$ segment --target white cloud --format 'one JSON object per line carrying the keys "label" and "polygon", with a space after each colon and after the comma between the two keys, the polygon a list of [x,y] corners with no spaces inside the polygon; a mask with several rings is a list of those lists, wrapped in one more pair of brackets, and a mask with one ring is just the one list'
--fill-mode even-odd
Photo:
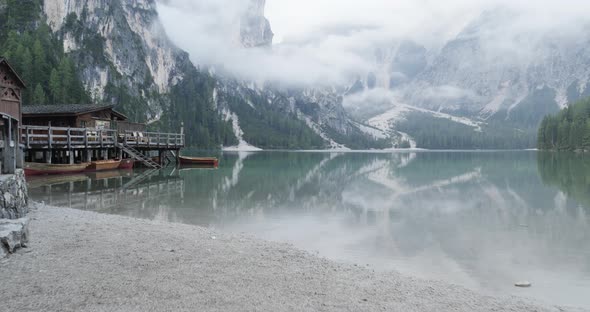
{"label": "white cloud", "polygon": [[159,4],[159,13],[170,37],[182,48],[190,52],[194,62],[201,64],[222,65],[225,69],[239,76],[260,81],[274,80],[292,84],[343,83],[349,81],[356,74],[363,74],[373,69],[373,50],[375,46],[387,44],[403,38],[408,38],[435,50],[455,36],[470,22],[487,10],[503,7],[519,13],[511,23],[498,25],[497,30],[481,37],[487,41],[486,50],[493,55],[492,60],[496,60],[497,56],[511,55],[513,61],[525,60],[529,56],[527,49],[534,48],[534,40],[549,32],[554,32],[559,35],[570,34],[579,35],[581,22],[590,8],[590,1],[568,0],[407,0],[267,0],[266,14],[272,25],[277,44],[270,50],[247,50],[238,48],[236,42],[238,35],[238,17],[244,8],[246,1],[232,0],[168,0]]}

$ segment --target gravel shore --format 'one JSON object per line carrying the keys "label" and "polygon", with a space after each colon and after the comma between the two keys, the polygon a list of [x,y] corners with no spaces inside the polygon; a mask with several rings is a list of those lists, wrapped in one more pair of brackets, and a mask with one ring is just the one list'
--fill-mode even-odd
{"label": "gravel shore", "polygon": [[214,233],[207,229],[188,225],[149,221],[62,208],[38,206],[31,213],[31,239],[29,247],[0,262],[0,311],[310,311],[562,311],[566,309],[533,304],[522,299],[484,296],[465,289],[440,282],[429,282],[413,279],[394,273],[382,273],[359,267],[337,263],[319,258],[284,244],[263,241],[244,236]]}

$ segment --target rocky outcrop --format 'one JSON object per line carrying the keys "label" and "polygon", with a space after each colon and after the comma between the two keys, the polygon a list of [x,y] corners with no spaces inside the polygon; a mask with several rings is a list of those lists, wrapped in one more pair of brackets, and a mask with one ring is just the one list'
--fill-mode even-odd
{"label": "rocky outcrop", "polygon": [[17,249],[27,247],[29,236],[29,218],[22,218],[14,220],[0,219],[0,259],[5,257],[15,252]]}
{"label": "rocky outcrop", "polygon": [[27,188],[23,170],[18,170],[14,175],[0,175],[0,219],[16,219],[25,217],[28,212],[28,201]]}
{"label": "rocky outcrop", "polygon": [[[63,41],[64,49],[76,62],[86,88],[94,98],[116,105],[133,120],[157,122],[170,106],[174,106],[171,94],[178,90],[173,87],[197,74],[187,53],[176,47],[167,36],[159,18],[155,0],[108,1],[104,0],[44,0],[44,9],[47,22]],[[269,83],[255,83],[236,78],[219,69],[211,72],[217,82],[220,97],[224,94],[240,95],[244,105],[249,105],[244,94],[255,94],[269,103],[276,103],[285,111],[295,113],[313,130],[324,138],[327,145],[342,147],[333,141],[343,141],[349,133],[359,133],[342,106],[341,93],[322,89],[292,90],[274,86]],[[228,41],[240,48],[258,48],[271,49],[274,35],[270,23],[264,14],[266,0],[244,0],[241,15],[232,20],[232,33],[228,35]],[[232,115],[227,106],[219,105],[216,111],[221,115]],[[218,103],[217,99],[204,93],[203,102]],[[195,63],[198,67],[206,65]]]}
{"label": "rocky outcrop", "polygon": [[[167,93],[173,85],[183,78],[184,73],[183,69],[188,61],[188,55],[173,44],[167,36],[159,20],[155,0],[112,1],[96,0],[80,0],[76,1],[62,0],[45,0],[44,9],[49,26],[64,40],[64,50],[74,58],[82,73],[86,88],[93,96],[106,102],[111,101],[109,95],[123,91],[135,98],[142,99],[137,103],[147,103],[146,107],[137,108],[149,119],[158,119],[163,109],[161,101],[156,95]],[[112,103],[124,105],[129,103]]]}
{"label": "rocky outcrop", "polygon": [[9,254],[14,252],[17,248],[25,247],[28,240],[28,219],[25,217],[28,212],[28,196],[25,178],[23,170],[17,170],[15,174],[11,175],[0,175],[0,259],[5,257]]}
{"label": "rocky outcrop", "polygon": [[245,13],[241,18],[240,23],[240,39],[242,46],[246,48],[263,47],[271,48],[274,35],[272,31],[270,23],[264,14],[265,4],[265,0],[251,0]]}

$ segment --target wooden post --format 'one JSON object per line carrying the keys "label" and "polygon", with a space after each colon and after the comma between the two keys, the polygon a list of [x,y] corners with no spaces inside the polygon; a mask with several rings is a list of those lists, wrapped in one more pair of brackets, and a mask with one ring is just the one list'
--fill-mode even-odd
{"label": "wooden post", "polygon": [[50,150],[52,149],[53,133],[52,133],[53,131],[51,125],[51,121],[49,121],[48,134],[48,145]]}
{"label": "wooden post", "polygon": [[92,150],[86,150],[86,162],[88,162],[88,163],[92,161]]}
{"label": "wooden post", "polygon": [[67,142],[68,150],[71,150],[71,128],[68,127],[67,132]]}
{"label": "wooden post", "polygon": [[104,150],[103,148],[102,152],[103,156],[103,160],[108,160],[108,150]]}
{"label": "wooden post", "polygon": [[104,144],[103,139],[103,134],[102,130],[99,130],[99,136],[100,144],[101,148],[102,148]]}
{"label": "wooden post", "polygon": [[86,149],[88,149],[88,128],[85,128],[84,133],[84,144]]}
{"label": "wooden post", "polygon": [[180,137],[180,142],[181,140],[180,145],[183,146],[184,146],[184,122],[181,122]]}
{"label": "wooden post", "polygon": [[30,149],[30,132],[29,134],[30,129],[27,127],[25,128],[26,138],[26,144],[28,149]]}
{"label": "wooden post", "polygon": [[16,164],[16,168],[20,169],[24,168],[24,159],[25,155],[24,154],[24,150],[19,147],[21,146],[18,146],[16,150],[17,152]]}
{"label": "wooden post", "polygon": [[74,158],[74,151],[70,150],[68,151],[69,155],[69,164],[73,164],[75,163]]}

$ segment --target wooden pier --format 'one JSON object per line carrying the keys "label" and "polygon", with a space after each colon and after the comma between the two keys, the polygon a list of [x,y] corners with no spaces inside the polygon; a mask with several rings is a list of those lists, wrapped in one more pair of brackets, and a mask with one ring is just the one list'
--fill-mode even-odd
{"label": "wooden pier", "polygon": [[[0,174],[13,173],[18,169],[24,167],[23,161],[50,164],[72,164],[89,163],[93,161],[119,159],[133,159],[142,163],[148,168],[159,169],[175,160],[179,163],[180,150],[185,147],[185,135],[181,126],[180,133],[170,133],[148,132],[146,124],[132,122],[123,114],[115,110],[114,104],[66,104],[44,105],[22,105],[21,98],[22,89],[26,88],[25,84],[4,58],[0,57]],[[158,161],[153,160],[157,157]]]}
{"label": "wooden pier", "polygon": [[[185,137],[183,133],[169,133],[130,131],[120,132],[116,130],[107,129],[40,126],[22,126],[21,131],[21,141],[24,146],[26,160],[31,162],[62,163],[90,162],[94,160],[122,159],[124,155],[142,162],[148,167],[155,168],[165,166],[165,160],[171,156],[178,157],[181,149],[185,147]],[[157,152],[159,163],[155,163],[151,158],[153,152]]]}
{"label": "wooden pier", "polygon": [[[185,144],[185,137],[181,127],[180,133],[171,133],[149,132],[146,124],[129,122],[125,115],[116,111],[112,105],[86,104],[82,105],[65,104],[61,105],[39,105],[23,106],[20,141],[23,146],[26,162],[37,162],[53,164],[67,164],[84,163],[102,160],[132,158],[142,163],[148,168],[159,169],[172,162],[177,158]],[[158,162],[153,161],[157,158]]]}

